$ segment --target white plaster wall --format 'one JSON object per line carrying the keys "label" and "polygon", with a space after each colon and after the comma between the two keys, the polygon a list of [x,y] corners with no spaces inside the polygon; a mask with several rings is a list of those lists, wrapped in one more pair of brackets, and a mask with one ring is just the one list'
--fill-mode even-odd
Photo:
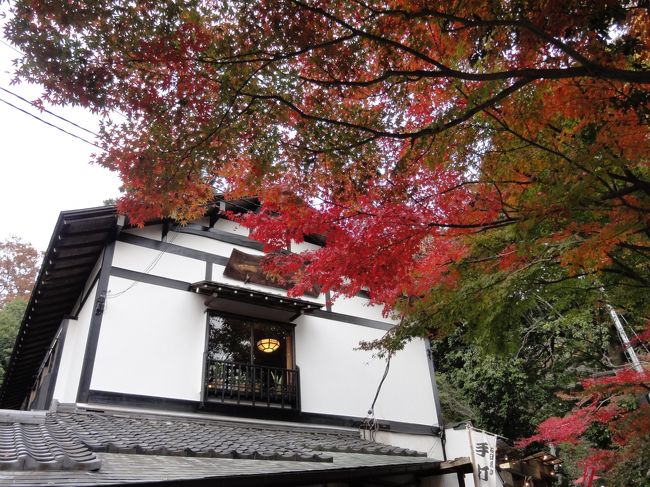
{"label": "white plaster wall", "polygon": [[[203,280],[205,275],[205,264],[201,261],[165,253],[151,273],[155,275],[191,282]],[[182,246],[228,258],[234,247],[251,255],[265,255],[263,252],[200,236],[170,232],[167,239],[175,245]],[[118,241],[113,265],[143,272],[161,252],[119,242]],[[383,316],[383,306],[368,306],[368,300],[360,297],[345,298],[341,297],[334,301],[331,311],[393,324],[397,321],[390,317]],[[287,296],[286,291],[278,288],[242,282],[223,276],[224,266],[214,264],[212,270],[212,280],[244,288],[256,290],[279,296]],[[131,229],[129,233],[156,239],[160,239],[160,227],[153,232],[149,232],[149,226],[142,229]],[[221,223],[221,230],[228,231],[238,228],[235,223],[225,220],[219,220],[217,224]],[[321,295],[317,298],[302,295],[299,299],[325,304],[325,296]],[[317,248],[313,244],[304,243],[296,244]]]}
{"label": "white plaster wall", "polygon": [[[205,279],[205,262],[199,260],[147,248],[122,242],[116,242],[115,252],[112,265],[114,266],[158,276],[189,282],[197,282]],[[110,295],[120,291],[109,287]]]}
{"label": "white plaster wall", "polygon": [[[107,300],[102,322],[91,385],[90,389],[197,401],[200,399],[206,319],[202,297],[192,293],[138,282],[121,296]],[[112,277],[109,281],[109,289],[127,289],[133,281]]]}
{"label": "white plaster wall", "polygon": [[149,225],[145,227],[141,228],[131,228],[123,230],[124,233],[132,234],[151,239],[159,241],[161,240],[162,232],[162,224],[156,225]]}
{"label": "white plaster wall", "polygon": [[244,236],[248,236],[250,232],[248,228],[231,221],[221,218],[214,224],[213,228],[224,231]]}
{"label": "white plaster wall", "polygon": [[[203,298],[193,293],[142,283],[111,277],[108,287],[110,291],[103,318],[91,388],[97,390],[192,400],[200,400],[206,319]],[[380,338],[386,331],[305,315],[296,320],[296,359],[301,371],[301,404],[303,411],[357,417],[366,416],[384,371],[386,361],[373,358],[371,353],[354,350],[360,341]],[[414,340],[392,359],[389,373],[375,407],[376,418],[384,420],[436,425],[436,414],[426,351],[423,340]],[[205,262],[172,254],[162,254],[158,251],[118,242],[113,262],[114,266],[145,272],[152,262],[156,262],[149,274],[190,282],[205,279]],[[173,244],[228,257],[234,245],[199,236],[170,232],[168,238]],[[333,311],[391,324],[391,320],[382,316],[380,307],[368,307],[365,298],[340,298],[334,305]],[[286,292],[281,289],[244,283],[223,276],[223,266],[213,265],[212,280],[286,297]],[[147,228],[128,231],[135,234],[160,239],[160,228]],[[236,225],[225,220],[220,220],[223,231]],[[301,298],[323,304],[325,300],[322,294],[318,299],[307,297]],[[245,253],[263,255],[253,249],[241,248]]]}
{"label": "white plaster wall", "polygon": [[451,474],[434,476],[426,478],[426,481],[421,484],[421,487],[460,487],[456,473]]}
{"label": "white plaster wall", "polygon": [[224,242],[218,240],[197,235],[178,233],[170,231],[168,235],[168,242],[172,242],[173,244],[229,258],[234,247],[241,251],[253,255],[264,255],[264,252],[243,246],[239,246]]}
{"label": "white plaster wall", "polygon": [[61,403],[72,403],[76,402],[79,382],[85,351],[90,321],[92,317],[97,285],[96,283],[83,307],[78,314],[78,320],[68,320],[68,326],[64,342],[62,354],[53,397]]}
{"label": "white plaster wall", "polygon": [[[445,436],[446,438],[445,447],[448,459],[451,460],[462,457],[467,457],[471,458],[470,442],[467,429],[464,426],[459,429],[449,428],[445,429]],[[472,474],[465,474],[464,478],[466,487],[474,487],[474,478]],[[445,487],[454,485],[450,480]]]}
{"label": "white plaster wall", "polygon": [[471,453],[470,448],[470,443],[467,429],[461,426],[459,429],[449,428],[445,429],[446,443],[446,450],[448,458],[451,459],[463,457],[469,457]]}
{"label": "white plaster wall", "polygon": [[396,320],[383,315],[383,307],[375,305],[373,306],[368,306],[368,299],[354,296],[349,298],[339,297],[332,304],[332,311],[339,313],[362,317],[387,323],[392,324],[396,323]]}
{"label": "white plaster wall", "polygon": [[[386,361],[374,358],[370,352],[355,350],[360,341],[380,338],[384,331],[305,315],[296,320],[296,362],[300,369],[301,393],[301,406],[303,411],[365,418],[385,369]],[[437,425],[435,407],[424,342],[416,339],[393,357],[388,375],[382,387],[375,409],[375,416],[379,419],[429,425]]]}
{"label": "white plaster wall", "polygon": [[291,246],[291,251],[295,253],[298,253],[306,251],[312,251],[320,249],[321,247],[317,245],[307,242],[298,242],[292,241]]}

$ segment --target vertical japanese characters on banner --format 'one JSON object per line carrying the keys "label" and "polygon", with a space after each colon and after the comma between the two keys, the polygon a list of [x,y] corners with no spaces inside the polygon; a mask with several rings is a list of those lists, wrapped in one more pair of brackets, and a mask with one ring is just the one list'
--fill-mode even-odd
{"label": "vertical japanese characters on banner", "polygon": [[469,427],[470,439],[477,487],[497,487],[498,483],[497,481],[496,460],[497,436]]}

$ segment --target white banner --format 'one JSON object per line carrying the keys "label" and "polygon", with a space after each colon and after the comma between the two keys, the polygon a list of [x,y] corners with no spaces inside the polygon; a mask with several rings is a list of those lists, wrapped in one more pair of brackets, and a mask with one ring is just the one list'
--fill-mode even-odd
{"label": "white banner", "polygon": [[472,460],[474,464],[475,478],[478,487],[497,487],[497,481],[496,460],[497,436],[484,431],[475,429],[470,426],[469,431]]}

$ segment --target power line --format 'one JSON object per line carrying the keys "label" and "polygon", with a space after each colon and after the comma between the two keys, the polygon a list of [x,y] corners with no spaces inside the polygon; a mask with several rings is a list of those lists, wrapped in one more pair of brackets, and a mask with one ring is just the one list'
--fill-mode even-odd
{"label": "power line", "polygon": [[0,38],[0,43],[8,47],[18,53],[22,55],[24,55],[22,52],[10,44],[1,39]]}
{"label": "power line", "polygon": [[4,87],[0,86],[0,90],[1,90],[33,106],[38,109],[55,117],[80,129],[94,136],[98,137],[98,134],[76,123],[39,106],[33,102]]}
{"label": "power line", "polygon": [[[177,224],[172,230],[173,234],[171,238],[166,242],[166,245],[144,270],[144,274],[150,274],[161,259],[166,253],[169,249],[173,242],[179,234],[177,231],[181,224]],[[108,294],[105,299],[114,299],[119,297],[123,295],[140,283],[142,281],[134,281],[128,286],[119,292],[113,293],[109,290]]]}
{"label": "power line", "polygon": [[37,116],[1,98],[0,97],[0,102],[4,103],[9,106],[23,113],[32,117],[41,122],[62,132],[84,142],[101,150],[105,150],[95,143],[91,142],[86,139],[64,129]]}

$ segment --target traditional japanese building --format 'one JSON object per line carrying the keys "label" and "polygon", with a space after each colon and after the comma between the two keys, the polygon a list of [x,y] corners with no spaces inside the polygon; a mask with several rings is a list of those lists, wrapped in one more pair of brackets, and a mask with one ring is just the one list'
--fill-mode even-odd
{"label": "traditional japanese building", "polygon": [[[451,478],[471,469],[468,459],[446,463],[434,371],[426,340],[415,339],[393,357],[389,363],[357,348],[361,341],[379,338],[396,323],[361,295],[333,301],[317,290],[296,300],[259,268],[264,246],[248,237],[248,231],[223,216],[225,211],[254,211],[257,201],[217,201],[201,220],[182,226],[166,219],[135,228],[112,207],[61,212],[22,323],[0,394],[0,407],[19,411],[0,411],[0,480],[61,484],[178,481],[193,485],[218,480],[225,485],[258,485],[262,477],[267,485],[347,484],[358,481],[377,486],[387,479],[400,485],[440,482],[442,473]],[[286,250],[293,253],[325,244],[314,235]]]}

